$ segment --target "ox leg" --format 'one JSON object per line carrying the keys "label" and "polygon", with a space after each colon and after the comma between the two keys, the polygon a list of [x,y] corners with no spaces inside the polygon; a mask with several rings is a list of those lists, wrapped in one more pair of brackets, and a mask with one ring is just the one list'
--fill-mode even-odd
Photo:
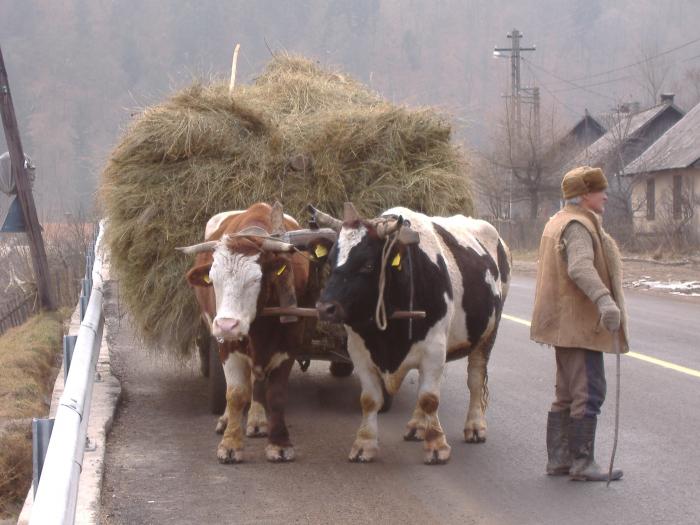
{"label": "ox leg", "polygon": [[446,439],[445,435],[438,418],[438,411],[440,395],[440,388],[445,362],[445,350],[441,352],[427,352],[428,355],[420,365],[421,379],[418,398],[418,406],[425,415],[424,448],[424,463],[429,464],[444,464],[449,460],[451,453],[451,448]]}
{"label": "ox leg", "polygon": [[485,442],[486,438],[487,426],[484,414],[486,403],[487,389],[486,385],[487,377],[487,364],[488,360],[482,347],[474,350],[468,357],[468,375],[467,382],[470,394],[469,405],[464,430],[464,438],[466,442],[475,443]]}
{"label": "ox leg", "polygon": [[228,406],[224,409],[224,413],[218,418],[215,430],[215,432],[219,434],[223,434],[227,426],[228,422]]}
{"label": "ox leg", "polygon": [[383,395],[381,379],[375,370],[366,366],[357,369],[361,381],[362,389],[360,398],[362,410],[362,421],[349,455],[349,460],[353,462],[372,462],[378,453],[378,412],[383,403]]}
{"label": "ox leg", "polygon": [[269,442],[266,448],[266,454],[268,461],[277,462],[286,462],[293,461],[295,457],[295,452],[289,437],[289,433],[285,421],[284,414],[287,401],[288,381],[291,369],[294,363],[294,359],[287,359],[269,373],[266,387],[266,396],[269,419]]}
{"label": "ox leg", "polygon": [[[412,414],[411,418],[406,425],[406,431],[404,434],[403,439],[407,441],[423,441],[425,437],[426,421],[426,415],[418,402]],[[423,383],[422,371],[419,371],[419,385]]]}
{"label": "ox leg", "polygon": [[253,397],[250,408],[248,412],[246,431],[246,436],[251,437],[263,437],[267,435],[268,427],[267,416],[264,405],[266,392],[264,381],[256,380],[252,377],[250,378],[253,383]]}
{"label": "ox leg", "polygon": [[227,425],[222,439],[217,450],[217,457],[221,463],[237,463],[243,461],[243,441],[244,437],[242,427],[244,410],[251,397],[250,372],[250,366],[246,358],[237,352],[231,352],[224,363],[224,372],[226,377],[227,387],[226,397],[227,401],[226,413],[227,419]]}

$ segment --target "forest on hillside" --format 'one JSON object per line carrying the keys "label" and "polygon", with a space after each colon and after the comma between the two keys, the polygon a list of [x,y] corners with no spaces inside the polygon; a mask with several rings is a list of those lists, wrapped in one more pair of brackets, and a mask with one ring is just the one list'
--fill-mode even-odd
{"label": "forest on hillside", "polygon": [[[132,115],[195,79],[229,75],[233,44],[242,44],[238,68],[238,82],[249,82],[261,72],[271,53],[286,51],[305,54],[325,65],[338,66],[396,103],[439,106],[453,116],[458,130],[457,137],[468,148],[484,147],[490,139],[493,125],[502,116],[503,94],[509,90],[509,62],[493,58],[493,47],[511,45],[505,34],[516,28],[524,33],[523,46],[536,44],[537,50],[527,54],[522,84],[540,86],[547,116],[565,125],[583,114],[585,107],[595,112],[608,111],[616,102],[637,100],[648,106],[652,101],[639,66],[623,67],[649,57],[661,75],[660,89],[675,92],[677,102],[686,109],[700,96],[700,40],[697,36],[700,3],[690,0],[615,0],[523,0],[517,3],[505,0],[302,0],[298,1],[132,0],[3,0],[0,18],[0,41],[7,66],[24,146],[37,166],[36,191],[40,214],[45,220],[61,218],[65,212],[88,213],[92,210],[97,179],[104,160]],[[7,199],[0,202],[0,213],[5,214]]]}

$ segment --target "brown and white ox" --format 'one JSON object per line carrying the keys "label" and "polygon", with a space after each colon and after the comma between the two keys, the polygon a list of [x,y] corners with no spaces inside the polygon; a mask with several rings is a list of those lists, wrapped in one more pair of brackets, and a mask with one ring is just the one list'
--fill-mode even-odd
{"label": "brown and white ox", "polygon": [[[308,294],[309,258],[294,252],[294,245],[270,238],[273,231],[272,207],[264,203],[257,203],[244,211],[226,212],[212,217],[207,226],[206,242],[180,249],[186,253],[197,254],[195,262],[187,275],[212,334],[219,342],[219,351],[226,380],[226,409],[217,426],[218,431],[226,427],[216,453],[221,463],[237,463],[243,460],[244,439],[242,425],[244,408],[251,400],[251,374],[264,388],[257,390],[248,415],[248,435],[259,435],[268,430],[267,460],[275,462],[293,461],[295,454],[284,418],[288,379],[295,357],[301,349],[305,330],[313,326],[301,319],[294,322],[283,323],[280,317],[266,317],[259,315],[265,306],[279,306],[280,285],[292,286],[300,306],[312,306],[315,299]],[[283,220],[284,231],[299,230],[299,224],[286,214]],[[267,418],[262,404],[263,400],[267,409]]]}
{"label": "brown and white ox", "polygon": [[[450,217],[432,217],[404,208],[393,208],[373,220],[362,220],[349,202],[343,221],[316,213],[320,224],[324,221],[340,233],[328,258],[332,270],[317,305],[321,319],[344,323],[348,334],[348,351],[362,385],[361,402],[363,418],[349,456],[351,461],[368,462],[374,459],[378,451],[377,413],[383,402],[383,387],[390,394],[396,393],[408,371],[417,368],[419,372],[418,401],[403,438],[424,440],[425,462],[429,464],[446,463],[452,452],[438,419],[440,388],[446,362],[468,356],[468,386],[470,398],[464,430],[465,442],[483,442],[487,436],[485,419],[487,364],[495,339],[510,279],[510,267],[508,249],[493,226],[485,222],[458,215]],[[391,313],[398,310],[420,310],[426,313],[425,319],[391,319]]]}

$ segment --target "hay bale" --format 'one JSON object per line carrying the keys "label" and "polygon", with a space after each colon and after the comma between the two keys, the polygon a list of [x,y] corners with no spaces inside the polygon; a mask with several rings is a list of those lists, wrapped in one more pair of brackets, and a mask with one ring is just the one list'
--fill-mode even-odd
{"label": "hay bale", "polygon": [[144,110],[131,124],[112,153],[102,174],[101,197],[109,223],[107,238],[111,251],[112,267],[122,284],[123,296],[145,341],[152,346],[188,353],[198,327],[198,308],[183,278],[191,260],[174,251],[174,247],[201,241],[207,218],[223,210],[244,209],[256,201],[282,201],[286,211],[304,222],[307,202],[340,216],[344,200],[352,200],[364,216],[375,216],[382,210],[398,204],[431,214],[472,213],[472,204],[463,155],[451,141],[450,121],[430,108],[412,109],[391,105],[362,85],[340,73],[324,70],[308,59],[291,56],[277,56],[251,86],[238,86],[231,97],[226,83],[195,84],[179,92],[161,104]]}

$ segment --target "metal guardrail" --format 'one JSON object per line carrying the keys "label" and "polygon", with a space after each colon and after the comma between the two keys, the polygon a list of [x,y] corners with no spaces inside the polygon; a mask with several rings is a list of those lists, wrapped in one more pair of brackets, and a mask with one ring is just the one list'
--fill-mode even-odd
{"label": "metal guardrail", "polygon": [[[104,231],[102,221],[92,252],[86,256],[86,275],[83,281],[80,305],[81,323],[71,358],[64,363],[67,373],[64,389],[56,412],[52,430],[48,430],[49,420],[37,420],[37,433],[49,432],[50,436],[43,466],[35,464],[34,469],[39,477],[31,513],[30,524],[74,524],[80,475],[87,436],[87,428],[97,359],[101,344],[104,319],[102,310],[103,296],[101,243]],[[39,459],[43,456],[42,451],[35,451],[34,457]],[[40,445],[46,439],[36,439]]]}

